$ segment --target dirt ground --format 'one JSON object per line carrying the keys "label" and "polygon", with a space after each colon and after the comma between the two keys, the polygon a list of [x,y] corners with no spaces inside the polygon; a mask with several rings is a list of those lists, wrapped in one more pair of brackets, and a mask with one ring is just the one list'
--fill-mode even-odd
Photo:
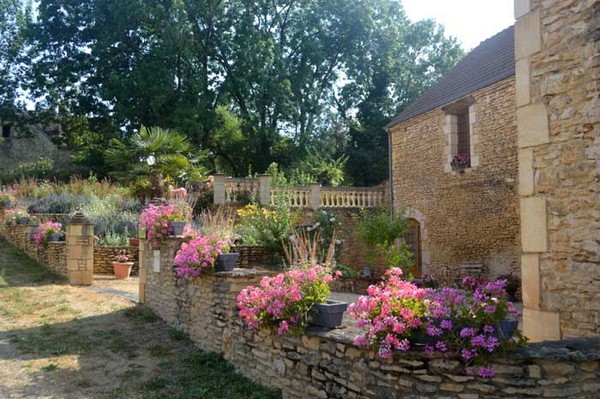
{"label": "dirt ground", "polygon": [[137,278],[123,281],[116,280],[111,276],[98,276],[92,288],[70,286],[64,280],[52,275],[0,238],[0,399],[67,398],[107,399],[112,398],[279,398],[279,393],[262,388],[235,374],[232,367],[217,355],[203,352],[194,347],[184,334],[168,326],[149,310],[124,296],[137,296]]}

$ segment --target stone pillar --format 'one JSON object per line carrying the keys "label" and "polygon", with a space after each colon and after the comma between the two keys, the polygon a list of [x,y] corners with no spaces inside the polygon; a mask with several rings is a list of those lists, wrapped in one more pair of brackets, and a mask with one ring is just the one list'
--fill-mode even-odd
{"label": "stone pillar", "polygon": [[75,285],[92,285],[93,279],[94,245],[94,227],[92,223],[84,217],[83,213],[76,213],[67,226],[66,244],[67,246],[67,271],[69,282]]}
{"label": "stone pillar", "polygon": [[213,174],[213,201],[215,205],[220,205],[225,203],[225,174]]}
{"label": "stone pillar", "polygon": [[320,208],[321,200],[321,185],[317,183],[312,183],[314,184],[310,184],[311,193],[310,202],[310,208],[315,210]]}
{"label": "stone pillar", "polygon": [[270,175],[263,174],[259,176],[259,200],[261,205],[265,206],[269,206],[271,202],[271,184]]}
{"label": "stone pillar", "polygon": [[534,185],[534,177],[533,152],[536,146],[542,145],[549,142],[548,115],[544,104],[540,100],[532,101],[531,94],[531,79],[530,66],[532,56],[542,50],[542,40],[539,10],[532,10],[530,0],[515,0],[515,16],[517,20],[515,28],[516,93],[519,173],[519,183],[522,256],[521,260],[523,303],[524,301],[523,327],[525,335],[533,341],[561,338],[558,313],[545,310],[542,302],[539,258],[548,249],[546,200],[537,194]]}
{"label": "stone pillar", "polygon": [[145,238],[140,238],[138,249],[139,247],[139,255],[138,259],[139,265],[139,285],[138,294],[140,303],[145,303],[146,299],[145,292],[146,294],[147,273],[148,263],[146,259],[147,250],[148,242]]}

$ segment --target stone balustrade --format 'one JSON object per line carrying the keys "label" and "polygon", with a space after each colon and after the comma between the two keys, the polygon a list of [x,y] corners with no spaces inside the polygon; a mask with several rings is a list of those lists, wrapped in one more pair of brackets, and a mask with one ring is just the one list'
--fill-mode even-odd
{"label": "stone balustrade", "polygon": [[270,176],[262,175],[255,179],[230,178],[218,173],[214,177],[214,203],[219,205],[224,204],[233,204],[253,199],[264,205],[272,206],[282,199],[288,202],[291,207],[316,209],[323,208],[361,208],[384,207],[388,201],[385,186],[371,187],[323,187],[319,184],[312,184],[308,186],[302,186],[281,188],[271,187]]}
{"label": "stone balustrade", "polygon": [[236,295],[249,284],[258,284],[266,272],[256,270],[236,269],[232,272],[209,274],[193,279],[177,278],[173,266],[173,257],[181,241],[173,239],[163,244],[158,252],[153,251],[147,242],[141,241],[141,264],[140,293],[142,300],[170,325],[185,332],[203,350],[221,353],[241,374],[265,385],[280,388],[285,399],[316,398],[447,398],[465,399],[521,397],[548,397],[595,398],[600,388],[600,337],[565,341],[536,343],[508,356],[492,360],[497,375],[491,379],[482,379],[466,374],[460,361],[452,358],[428,357],[420,352],[399,353],[389,360],[379,359],[375,352],[355,347],[351,341],[358,331],[349,322],[339,329],[326,332],[308,329],[307,335],[299,337],[278,337],[246,330],[237,314]]}

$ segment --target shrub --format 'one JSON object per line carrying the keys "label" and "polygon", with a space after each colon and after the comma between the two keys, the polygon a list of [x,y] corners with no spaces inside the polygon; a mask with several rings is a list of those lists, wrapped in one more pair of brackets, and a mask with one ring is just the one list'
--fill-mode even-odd
{"label": "shrub", "polygon": [[248,205],[241,209],[237,213],[239,218],[238,231],[244,243],[248,245],[260,245],[265,247],[270,251],[277,254],[283,254],[283,248],[286,244],[293,230],[294,223],[298,214],[282,201],[273,208],[267,208],[254,204]]}
{"label": "shrub", "polygon": [[77,194],[65,193],[58,194],[52,194],[39,199],[29,205],[28,210],[31,213],[67,214],[75,211],[79,207],[87,202],[88,200],[85,196]]}
{"label": "shrub", "polygon": [[300,334],[306,329],[308,314],[314,303],[321,303],[325,301],[330,291],[329,284],[333,279],[332,275],[323,266],[317,265],[307,269],[293,269],[285,273],[280,274],[274,277],[263,277],[259,287],[249,286],[240,292],[237,299],[240,316],[248,328],[252,330],[266,329],[272,331],[276,331],[279,336],[289,333]]}
{"label": "shrub", "polygon": [[54,162],[52,159],[45,157],[41,157],[39,160],[20,164],[14,169],[1,175],[0,176],[0,182],[7,183],[11,183],[20,179],[35,178],[39,179],[48,178],[51,176],[53,170]]}

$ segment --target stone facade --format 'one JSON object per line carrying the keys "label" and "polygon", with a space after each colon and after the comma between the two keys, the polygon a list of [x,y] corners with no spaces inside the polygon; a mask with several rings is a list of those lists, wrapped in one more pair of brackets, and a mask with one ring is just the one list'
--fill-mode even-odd
{"label": "stone facade", "polygon": [[96,246],[94,249],[94,257],[93,270],[94,274],[104,274],[113,275],[114,271],[112,263],[119,252],[120,251],[124,250],[129,257],[130,261],[134,262],[131,272],[131,276],[137,276],[139,272],[139,263],[138,259],[139,255],[139,251],[138,247],[110,247]]}
{"label": "stone facade", "polygon": [[448,127],[448,116],[441,107],[390,127],[391,143],[392,181],[394,208],[406,210],[407,215],[420,223],[423,267],[424,271],[436,275],[451,274],[456,271],[461,263],[471,261],[484,263],[490,276],[494,277],[509,273],[518,275],[520,267],[519,206],[517,191],[518,172],[515,91],[515,78],[508,78],[470,94],[471,154],[477,154],[472,159],[471,167],[461,172],[453,172],[449,166],[452,152],[450,147],[452,132]]}
{"label": "stone facade", "polygon": [[599,90],[600,42],[598,38],[600,7],[599,0],[515,0],[515,38],[519,159],[523,261],[524,332],[531,338],[537,340],[593,335],[600,333],[600,206],[600,109]]}
{"label": "stone facade", "polygon": [[595,398],[600,388],[600,338],[537,344],[508,357],[495,359],[494,364],[497,375],[489,381],[466,375],[459,361],[449,358],[429,358],[419,353],[403,353],[383,362],[374,352],[355,347],[351,341],[357,331],[349,325],[327,332],[309,330],[307,335],[299,337],[275,337],[245,330],[237,314],[236,295],[249,284],[257,284],[265,272],[243,269],[203,276],[197,279],[176,278],[173,268],[173,256],[180,243],[177,239],[165,243],[156,256],[147,243],[142,243],[141,274],[145,275],[143,286],[145,303],[172,326],[183,331],[203,350],[219,352],[242,374],[263,384],[281,389],[284,399],[319,398],[461,398],[552,397]]}

